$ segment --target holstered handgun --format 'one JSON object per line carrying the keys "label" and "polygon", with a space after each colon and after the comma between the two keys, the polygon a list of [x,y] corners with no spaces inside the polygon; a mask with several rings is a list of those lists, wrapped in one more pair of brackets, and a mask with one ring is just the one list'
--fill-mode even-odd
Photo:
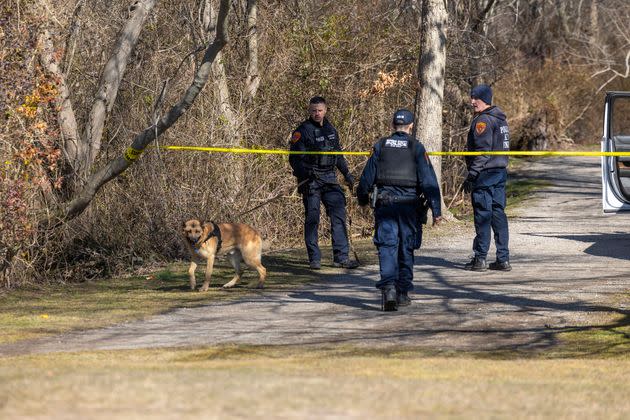
{"label": "holstered handgun", "polygon": [[417,214],[418,220],[422,225],[427,224],[428,218],[428,213],[429,205],[428,201],[424,195],[425,194],[419,194],[421,195],[417,198],[419,199],[419,203],[417,209]]}
{"label": "holstered handgun", "polygon": [[370,206],[373,210],[376,206],[376,205],[378,198],[378,189],[376,184],[374,184],[371,196],[370,202]]}

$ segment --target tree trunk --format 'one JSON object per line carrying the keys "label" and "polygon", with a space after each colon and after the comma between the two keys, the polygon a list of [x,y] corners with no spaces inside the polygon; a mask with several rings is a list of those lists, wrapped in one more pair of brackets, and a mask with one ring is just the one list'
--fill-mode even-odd
{"label": "tree trunk", "polygon": [[[62,147],[64,154],[64,160],[67,164],[68,169],[66,175],[75,175],[80,166],[80,161],[86,154],[85,144],[79,140],[79,136],[77,122],[70,98],[70,93],[66,83],[64,75],[58,63],[55,58],[55,53],[53,43],[49,32],[46,29],[41,35],[39,39],[40,59],[43,66],[56,80],[58,92],[58,97],[57,104],[59,108],[58,117],[58,121],[61,133]],[[74,179],[69,181],[74,184]]]}
{"label": "tree trunk", "polygon": [[87,151],[82,163],[81,172],[85,175],[89,174],[93,163],[100,150],[105,121],[114,104],[130,55],[138,40],[140,33],[149,14],[156,4],[156,0],[139,0],[134,3],[130,17],[122,31],[114,48],[114,52],[104,67],[86,127],[83,140],[86,144]]}
{"label": "tree trunk", "polygon": [[[219,53],[216,59],[212,65],[212,70],[215,81],[215,91],[218,98],[220,111],[223,118],[222,122],[225,128],[224,135],[227,144],[232,147],[241,147],[242,134],[241,131],[241,123],[238,115],[233,106],[224,63],[222,53]],[[245,171],[243,161],[239,155],[225,156],[230,162],[231,169],[227,175],[227,181],[236,193],[242,188]],[[212,4],[212,0],[206,0],[206,9],[210,15],[210,35],[215,35],[214,31],[217,30],[214,8]]]}
{"label": "tree trunk", "polygon": [[220,111],[224,118],[227,129],[229,142],[236,147],[240,138],[236,115],[231,103],[230,92],[225,67],[222,62],[223,58],[222,54],[220,52],[212,66],[213,76],[216,82],[215,90],[218,98]]}
{"label": "tree trunk", "polygon": [[562,30],[562,37],[566,39],[570,35],[572,31],[569,27],[568,19],[566,10],[567,2],[560,0],[555,0],[556,12],[560,21],[561,26]]}
{"label": "tree trunk", "polygon": [[[420,33],[420,56],[418,68],[418,74],[419,88],[416,94],[415,118],[416,122],[416,136],[426,147],[428,151],[442,151],[442,116],[446,55],[446,34],[448,17],[444,0],[424,0],[422,7],[422,17]],[[441,157],[432,155],[431,159],[438,179],[439,186],[441,184]]]}
{"label": "tree trunk", "polygon": [[[211,72],[212,63],[216,60],[218,54],[228,41],[228,14],[231,0],[221,0],[217,24],[216,36],[206,49],[202,62],[196,73],[193,81],[177,104],[171,107],[167,114],[163,115],[155,124],[149,127],[135,137],[131,145],[123,155],[112,160],[104,167],[91,176],[83,189],[63,210],[59,217],[63,220],[69,220],[78,216],[87,208],[98,191],[102,186],[119,175],[135,162],[146,147],[150,143],[171,127],[192,105],[200,92],[207,83]],[[57,221],[48,221],[56,226]]]}
{"label": "tree trunk", "polygon": [[590,44],[599,46],[601,45],[600,41],[601,35],[600,37],[599,20],[599,15],[598,0],[592,0],[590,8]]}
{"label": "tree trunk", "polygon": [[[229,86],[221,52],[219,52],[216,59],[212,64],[212,71],[215,81],[215,91],[219,101],[219,109],[224,118],[228,131],[228,137],[231,142],[236,141],[240,138],[236,117],[231,101]],[[217,27],[215,11],[211,0],[205,0],[205,7],[204,20],[209,23],[207,27],[209,34],[211,38],[216,36]]]}
{"label": "tree trunk", "polygon": [[258,62],[258,44],[257,21],[257,0],[247,0],[247,39],[248,61],[246,70],[245,91],[249,99],[252,100],[255,98],[260,81]]}
{"label": "tree trunk", "polygon": [[[470,26],[470,31],[482,37],[486,38],[487,26],[487,19],[495,3],[495,0],[489,0],[484,4],[477,2],[472,2],[470,11],[471,15]],[[487,47],[485,44],[481,44],[481,49],[479,50],[472,51],[470,56],[469,63],[470,72],[471,76],[469,81],[473,86],[483,82],[483,76],[487,69],[484,68],[483,60],[480,58],[487,54]]]}

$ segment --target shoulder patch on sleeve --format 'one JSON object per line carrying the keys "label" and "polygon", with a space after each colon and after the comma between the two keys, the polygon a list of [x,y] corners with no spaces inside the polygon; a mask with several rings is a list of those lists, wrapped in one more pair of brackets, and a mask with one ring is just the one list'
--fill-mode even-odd
{"label": "shoulder patch on sleeve", "polygon": [[485,122],[477,122],[475,126],[475,131],[477,135],[480,135],[484,133],[487,127],[487,123]]}
{"label": "shoulder patch on sleeve", "polygon": [[301,139],[301,135],[300,131],[294,131],[291,138],[291,143],[295,143]]}

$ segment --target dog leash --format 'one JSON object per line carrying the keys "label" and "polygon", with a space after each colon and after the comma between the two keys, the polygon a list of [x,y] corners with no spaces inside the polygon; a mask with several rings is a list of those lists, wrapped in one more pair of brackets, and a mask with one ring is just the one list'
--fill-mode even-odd
{"label": "dog leash", "polygon": [[[249,213],[261,207],[262,207],[279,198],[286,192],[286,189],[283,189],[277,194],[273,197],[262,203],[252,208],[240,213],[236,216],[237,218]],[[295,189],[296,190],[311,179],[308,178],[298,183],[296,187],[294,187]]]}
{"label": "dog leash", "polygon": [[[346,235],[348,239],[349,246],[358,264],[361,265],[361,263],[355,248],[353,244],[351,231],[352,223],[352,217],[348,208],[346,211],[347,223],[345,227],[346,229]],[[347,188],[350,193],[350,199],[346,199],[349,208],[352,199],[352,190],[349,188]]]}

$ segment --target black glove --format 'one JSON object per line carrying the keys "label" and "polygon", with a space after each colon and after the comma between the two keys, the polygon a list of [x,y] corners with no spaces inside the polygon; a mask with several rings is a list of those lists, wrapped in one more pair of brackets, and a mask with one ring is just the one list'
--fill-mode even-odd
{"label": "black glove", "polygon": [[349,173],[348,174],[344,176],[346,185],[347,185],[351,193],[353,192],[354,184],[354,180],[353,176]]}
{"label": "black glove", "polygon": [[463,191],[467,194],[471,193],[473,190],[475,182],[478,176],[479,175],[475,175],[469,174],[464,182],[463,181],[462,187]]}
{"label": "black glove", "polygon": [[473,182],[467,179],[463,182],[462,187],[464,193],[469,194],[472,192],[473,186]]}
{"label": "black glove", "polygon": [[297,192],[301,194],[308,192],[310,182],[314,180],[316,177],[312,169],[308,169],[303,172],[303,177],[300,177],[297,179],[298,183],[298,187]]}

